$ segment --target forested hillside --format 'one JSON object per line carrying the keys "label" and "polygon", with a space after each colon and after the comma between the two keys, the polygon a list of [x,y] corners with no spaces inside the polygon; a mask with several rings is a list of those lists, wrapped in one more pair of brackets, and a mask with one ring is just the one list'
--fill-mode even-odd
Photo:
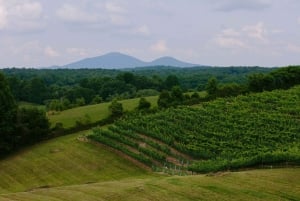
{"label": "forested hillside", "polygon": [[264,73],[272,71],[273,69],[253,67],[241,67],[219,68],[202,67],[188,68],[162,67],[158,66],[156,67],[128,69],[124,70],[86,69],[77,69],[79,70],[66,69],[2,69],[3,73],[7,76],[8,82],[13,94],[17,101],[24,101],[39,104],[43,104],[48,106],[49,110],[61,110],[84,105],[93,104],[111,100],[115,98],[121,99],[125,99],[137,97],[157,95],[163,90],[171,90],[173,86],[179,85],[184,91],[191,90],[204,90],[208,79],[213,76],[217,78],[220,83],[247,83],[247,75],[260,72]]}

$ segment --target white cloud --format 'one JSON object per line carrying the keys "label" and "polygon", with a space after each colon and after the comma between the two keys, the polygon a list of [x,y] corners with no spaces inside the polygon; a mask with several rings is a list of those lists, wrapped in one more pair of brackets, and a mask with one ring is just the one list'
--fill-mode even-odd
{"label": "white cloud", "polygon": [[29,20],[34,20],[39,19],[42,15],[43,10],[42,5],[38,2],[26,2],[28,3],[23,3],[15,5],[11,10],[12,14],[19,17],[19,18]]}
{"label": "white cloud", "polygon": [[231,28],[227,28],[227,29],[222,30],[222,35],[225,36],[235,37],[240,36],[240,32],[237,31]]}
{"label": "white cloud", "polygon": [[263,22],[259,22],[253,25],[247,25],[242,27],[238,29],[228,28],[223,30],[218,34],[216,36],[213,40],[218,46],[228,48],[244,48],[259,47],[257,46],[268,44],[269,40],[268,37],[268,33],[274,34],[278,34],[278,30],[267,30],[267,29]]}
{"label": "white cloud", "polygon": [[292,44],[288,44],[286,48],[288,51],[296,53],[300,53],[300,45]]}
{"label": "white cloud", "polygon": [[26,31],[26,32],[31,31],[35,31],[39,29],[41,29],[43,22],[42,24],[43,16],[43,8],[41,3],[36,1],[8,1],[0,0],[0,29],[4,30],[8,30],[21,32]]}
{"label": "white cloud", "polygon": [[150,31],[147,25],[143,25],[139,27],[134,31],[138,34],[146,35],[146,36],[150,35]]}
{"label": "white cloud", "polygon": [[99,20],[97,15],[93,13],[89,12],[86,11],[80,8],[70,4],[65,4],[60,8],[58,9],[56,13],[59,18],[66,22],[75,23],[95,23]]}
{"label": "white cloud", "polygon": [[271,7],[272,3],[272,1],[270,0],[213,0],[215,1],[211,1],[215,4],[216,9],[221,11],[228,12],[243,10],[255,11],[260,10],[262,10]]}
{"label": "white cloud", "polygon": [[115,2],[106,2],[104,6],[106,13],[106,14],[110,20],[110,22],[114,25],[121,26],[128,25],[129,23],[126,15],[127,11],[124,7],[119,4],[118,4]]}
{"label": "white cloud", "polygon": [[121,15],[111,15],[109,16],[111,24],[121,26],[128,25],[128,21],[127,21],[126,17],[125,17]]}
{"label": "white cloud", "polygon": [[66,51],[67,53],[75,56],[86,56],[87,54],[87,50],[82,48],[76,48],[72,47],[74,48],[67,48]]}
{"label": "white cloud", "polygon": [[11,50],[14,55],[21,54],[27,54],[32,53],[41,52],[42,48],[39,42],[37,41],[29,41],[27,42],[26,42],[22,44],[16,45],[17,44],[12,44]]}
{"label": "white cloud", "polygon": [[167,51],[168,49],[167,44],[166,46],[166,41],[164,40],[160,40],[158,41],[150,47],[151,50],[158,53],[163,53]]}
{"label": "white cloud", "polygon": [[44,48],[44,54],[48,57],[58,57],[59,55],[59,53],[54,49],[52,47],[48,46],[49,47]]}
{"label": "white cloud", "polygon": [[126,13],[126,9],[122,7],[122,6],[112,2],[107,2],[105,5],[106,10],[111,13],[120,13],[118,14]]}
{"label": "white cloud", "polygon": [[265,27],[264,23],[260,22],[259,22],[255,25],[250,25],[243,27],[243,29],[242,30],[250,37],[254,38],[258,40],[265,41],[267,41],[266,34],[267,36],[267,29]]}
{"label": "white cloud", "polygon": [[57,17],[67,23],[74,24],[78,24],[82,25],[83,24],[87,27],[94,29],[97,29],[105,27],[105,29],[109,29],[109,28],[128,25],[129,23],[125,14],[126,10],[122,7],[115,3],[110,2],[104,3],[98,3],[97,6],[91,7],[85,0],[79,4],[63,4],[56,12]]}
{"label": "white cloud", "polygon": [[214,41],[220,46],[226,48],[247,48],[247,45],[240,39],[232,37],[228,37],[221,35],[220,35],[216,37]]}
{"label": "white cloud", "polygon": [[7,24],[7,12],[5,7],[4,6],[3,4],[2,6],[2,1],[0,1],[0,30],[4,28]]}

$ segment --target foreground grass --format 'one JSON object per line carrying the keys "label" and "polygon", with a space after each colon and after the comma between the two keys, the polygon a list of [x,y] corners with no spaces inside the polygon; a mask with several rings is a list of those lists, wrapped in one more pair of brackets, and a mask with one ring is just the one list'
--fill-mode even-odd
{"label": "foreground grass", "polygon": [[134,164],[99,146],[78,140],[78,137],[82,136],[85,132],[75,134],[61,137],[29,147],[21,152],[0,161],[0,194],[5,193],[23,191],[27,191],[32,189],[57,186],[80,184],[112,180],[118,180],[123,178],[143,176],[149,174],[144,170],[134,165]]}
{"label": "foreground grass", "polygon": [[[76,121],[89,121],[89,123],[94,123],[98,121],[102,120],[106,118],[110,115],[110,112],[108,108],[110,104],[111,103],[100,103],[102,104],[91,105],[79,107],[48,115],[51,125],[53,126],[57,123],[62,123],[64,128],[70,128],[75,126],[76,125]],[[120,101],[123,105],[123,108],[127,111],[131,111],[135,109],[138,105],[140,99],[138,98],[134,98],[136,99],[131,99]],[[157,106],[157,102],[158,96],[152,96],[145,98],[151,103],[152,107],[153,107]]]}
{"label": "foreground grass", "polygon": [[33,190],[29,192],[20,193],[4,194],[0,195],[0,201],[11,200],[33,201],[37,200],[60,201],[79,201],[83,200],[88,201],[103,200],[118,201],[122,200],[127,201],[160,200],[166,201],[187,200],[254,200],[300,200],[300,169],[275,169],[271,170],[259,170],[230,173],[226,173],[211,175],[204,175],[180,177],[176,176],[170,177],[156,177],[141,179],[126,179],[119,181],[112,181],[92,184],[78,185],[63,187]]}

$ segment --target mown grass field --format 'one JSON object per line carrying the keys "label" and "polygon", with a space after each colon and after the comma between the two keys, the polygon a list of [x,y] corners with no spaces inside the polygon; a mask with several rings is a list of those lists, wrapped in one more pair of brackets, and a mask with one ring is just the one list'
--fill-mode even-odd
{"label": "mown grass field", "polygon": [[[110,115],[109,107],[110,103],[102,103],[100,104],[99,104],[84,106],[71,109],[60,112],[56,112],[53,114],[49,113],[48,117],[52,126],[53,126],[57,123],[62,123],[64,128],[70,128],[75,126],[76,125],[76,121],[84,121],[88,119],[89,119],[90,123],[93,123],[106,118]],[[123,104],[124,111],[131,111],[135,109],[138,105],[140,99],[138,98],[134,98],[136,99],[131,99],[119,101]],[[151,104],[152,108],[153,107],[157,106],[157,102],[158,96],[152,96],[146,98]]]}
{"label": "mown grass field", "polygon": [[61,137],[38,144],[28,148],[5,159],[0,161],[0,194],[12,192],[26,191],[38,188],[80,184],[112,180],[119,180],[123,178],[134,177],[143,177],[148,174],[145,170],[138,167],[127,160],[107,150],[100,146],[78,140],[79,137],[88,132],[88,131],[78,133]]}
{"label": "mown grass field", "polygon": [[264,200],[277,201],[291,200],[295,201],[300,200],[300,173],[299,169],[275,169],[271,170],[254,170],[250,171],[227,173],[228,172],[211,175],[203,175],[179,177],[180,176],[162,177],[152,177],[141,179],[125,179],[118,181],[112,181],[90,184],[76,185],[61,187],[42,189],[36,189],[31,191],[19,193],[0,194],[0,201],[14,200],[23,201],[36,201],[40,200],[55,201],[95,201],[99,200],[120,201],[146,201],[150,200],[169,201],[176,201],[201,200],[206,201],[220,200],[224,201],[239,200]]}

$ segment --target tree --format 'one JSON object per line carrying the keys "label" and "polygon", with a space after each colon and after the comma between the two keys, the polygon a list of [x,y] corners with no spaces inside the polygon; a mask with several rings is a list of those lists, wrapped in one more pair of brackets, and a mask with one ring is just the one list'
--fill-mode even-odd
{"label": "tree", "polygon": [[16,139],[15,138],[15,124],[17,116],[17,106],[11,92],[7,82],[3,74],[1,72],[0,74],[0,155],[2,155],[12,150],[15,144]]}
{"label": "tree", "polygon": [[46,99],[48,95],[47,96],[48,91],[47,87],[45,83],[41,78],[37,77],[36,77],[32,79],[31,79],[26,88],[28,91],[28,101],[31,102],[39,104],[42,104],[45,99]]}
{"label": "tree", "polygon": [[168,90],[172,89],[172,87],[177,86],[179,86],[179,81],[177,76],[175,75],[169,75],[166,79],[164,83],[165,88]]}
{"label": "tree", "polygon": [[172,89],[171,94],[171,98],[174,105],[177,105],[182,103],[184,99],[184,97],[182,89],[178,86],[174,86]]}
{"label": "tree", "polygon": [[241,85],[234,83],[228,83],[230,84],[225,84],[221,85],[218,89],[217,96],[220,97],[224,97],[237,96],[243,93],[245,90],[243,85]]}
{"label": "tree", "polygon": [[102,102],[103,102],[103,100],[101,96],[97,95],[93,98],[92,103],[93,104],[98,104]]}
{"label": "tree", "polygon": [[217,92],[217,84],[218,86],[217,81],[217,79],[215,77],[211,77],[208,81],[206,86],[206,90],[209,96],[211,97],[215,97]]}
{"label": "tree", "polygon": [[118,117],[122,116],[123,112],[123,107],[122,103],[119,102],[115,99],[114,99],[109,106],[109,110],[111,111],[111,115],[114,117]]}
{"label": "tree", "polygon": [[32,107],[28,107],[30,108],[20,108],[18,112],[18,136],[19,140],[18,144],[21,146],[34,143],[47,138],[50,131],[50,125],[49,121],[46,116],[45,112],[39,109]]}
{"label": "tree", "polygon": [[165,90],[163,90],[160,94],[158,100],[157,105],[158,103],[158,106],[162,108],[166,108],[170,106],[171,102],[171,100],[172,100],[169,92]]}
{"label": "tree", "polygon": [[150,108],[151,107],[151,103],[144,98],[142,98],[144,97],[140,98],[138,108],[140,110],[146,110]]}

